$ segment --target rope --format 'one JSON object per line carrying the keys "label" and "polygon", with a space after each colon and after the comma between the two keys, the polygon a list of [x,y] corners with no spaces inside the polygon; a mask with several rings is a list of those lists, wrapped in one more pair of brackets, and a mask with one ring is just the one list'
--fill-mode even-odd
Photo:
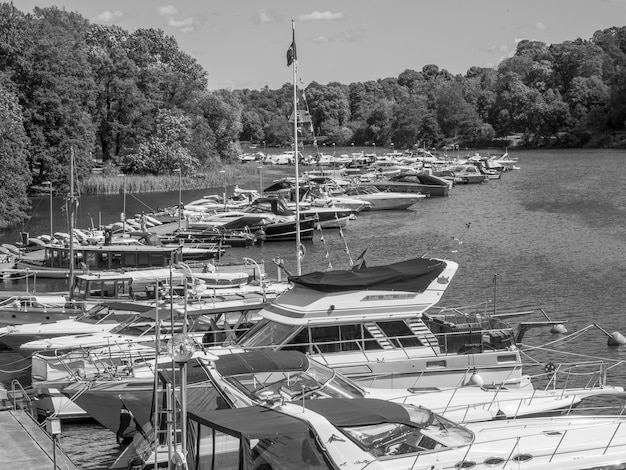
{"label": "rope", "polygon": [[537,346],[533,346],[525,345],[524,347],[528,350],[539,349],[543,349],[549,346],[560,343],[565,344],[577,339],[584,333],[595,325],[589,325],[571,334],[566,337],[559,338],[553,341]]}
{"label": "rope", "polygon": [[321,234],[320,239],[324,246],[325,252],[325,257],[328,261],[328,265],[327,270],[329,271],[333,269],[332,263],[330,258],[330,254],[325,240],[322,228],[320,223],[318,222],[315,229],[319,230],[320,234]]}
{"label": "rope", "polygon": [[8,370],[0,369],[0,373],[9,374],[11,374],[19,372],[23,372],[31,368],[31,365],[29,365],[21,369],[12,370]]}

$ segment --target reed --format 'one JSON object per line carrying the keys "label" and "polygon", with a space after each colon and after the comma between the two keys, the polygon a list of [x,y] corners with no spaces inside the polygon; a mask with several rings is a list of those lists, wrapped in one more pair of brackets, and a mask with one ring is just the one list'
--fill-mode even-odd
{"label": "reed", "polygon": [[258,180],[260,171],[256,165],[231,164],[205,172],[199,172],[189,175],[183,175],[180,181],[177,173],[165,175],[117,175],[93,174],[83,181],[81,189],[83,194],[120,194],[124,192],[124,183],[128,193],[140,193],[174,191],[179,189],[186,190],[203,189],[220,187],[225,184],[229,186],[234,184],[247,185]]}

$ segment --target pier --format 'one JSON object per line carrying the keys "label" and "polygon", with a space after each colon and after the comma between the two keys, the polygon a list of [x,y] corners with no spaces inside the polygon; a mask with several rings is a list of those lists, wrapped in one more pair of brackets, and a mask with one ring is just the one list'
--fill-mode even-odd
{"label": "pier", "polygon": [[0,467],[5,468],[36,470],[46,470],[55,469],[64,470],[78,470],[57,443],[54,448],[52,437],[26,412],[22,410],[5,409],[0,411],[0,440],[3,444],[0,448]]}

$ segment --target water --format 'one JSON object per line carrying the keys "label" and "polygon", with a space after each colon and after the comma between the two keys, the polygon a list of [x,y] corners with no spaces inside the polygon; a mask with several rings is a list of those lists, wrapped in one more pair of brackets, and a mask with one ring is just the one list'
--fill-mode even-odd
{"label": "water", "polygon": [[[595,322],[609,332],[626,330],[622,317],[626,298],[624,283],[626,275],[626,153],[622,151],[588,150],[513,151],[510,156],[517,157],[520,170],[506,173],[500,181],[494,180],[482,185],[455,186],[447,198],[432,198],[420,201],[412,210],[362,213],[341,232],[329,229],[306,244],[306,255],[302,264],[303,272],[326,269],[330,260],[334,268],[345,268],[368,246],[366,260],[369,265],[385,264],[424,254],[450,259],[459,263],[460,267],[440,304],[462,306],[484,304],[490,308],[507,309],[522,306],[542,307],[551,318],[565,320],[570,336]],[[119,451],[113,434],[92,424],[64,425],[61,443],[81,469],[107,469]],[[294,243],[269,243],[261,247],[230,249],[226,256],[236,262],[245,256],[264,261],[270,274],[277,272],[270,259],[280,256],[291,271],[296,272]],[[587,357],[598,357],[626,360],[626,347],[610,348],[603,333],[593,327],[569,346],[569,350]],[[101,210],[104,223],[119,218],[121,196],[81,198],[82,227]],[[178,192],[127,199],[127,214],[146,210],[144,203],[152,207],[177,204]],[[46,197],[35,201],[36,215],[27,227],[34,234],[49,232],[48,203]],[[557,339],[546,328],[527,333],[524,343],[539,345]],[[609,384],[625,385],[626,371],[622,364],[609,370]],[[204,195],[207,191],[184,192],[183,202]],[[3,237],[2,242],[14,243],[20,233],[14,232]],[[9,354],[0,359],[1,363],[9,362]],[[3,288],[16,288],[6,282]],[[251,182],[246,188],[258,187]]]}

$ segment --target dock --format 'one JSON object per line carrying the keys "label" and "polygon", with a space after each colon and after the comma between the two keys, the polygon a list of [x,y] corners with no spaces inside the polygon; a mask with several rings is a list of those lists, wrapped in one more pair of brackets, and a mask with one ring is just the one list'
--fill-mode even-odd
{"label": "dock", "polygon": [[5,409],[0,411],[0,440],[3,444],[0,448],[0,469],[9,469],[48,470],[52,469],[67,470],[78,470],[77,466],[72,463],[57,443],[55,451],[53,448],[53,442],[49,434],[37,424],[28,413],[22,410]]}

